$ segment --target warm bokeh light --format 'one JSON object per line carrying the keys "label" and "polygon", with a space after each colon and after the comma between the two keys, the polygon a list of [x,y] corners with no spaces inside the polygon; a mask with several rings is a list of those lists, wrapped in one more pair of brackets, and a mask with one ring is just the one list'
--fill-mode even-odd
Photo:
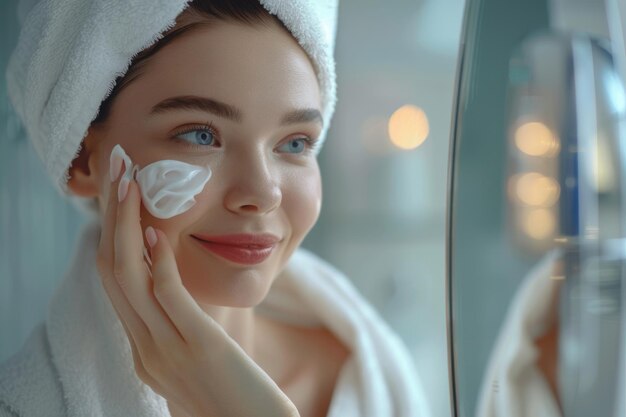
{"label": "warm bokeh light", "polygon": [[541,206],[545,207],[554,205],[558,200],[560,193],[560,188],[558,182],[551,178],[536,172],[530,172],[511,178],[510,190],[515,197],[525,204],[531,206]]}
{"label": "warm bokeh light", "polygon": [[549,237],[554,233],[556,224],[555,217],[552,211],[548,209],[533,209],[526,213],[523,223],[523,228],[527,235],[534,239],[543,240]]}
{"label": "warm bokeh light", "polygon": [[557,139],[548,127],[544,123],[538,122],[527,122],[518,126],[515,132],[515,144],[524,153],[531,156],[553,156],[559,151],[559,144]]}
{"label": "warm bokeh light", "polygon": [[429,124],[428,119],[425,113],[421,108],[411,105],[404,105],[395,111],[389,119],[388,130],[389,136],[392,143],[399,148],[407,150],[416,148],[422,144],[426,139],[429,133]]}

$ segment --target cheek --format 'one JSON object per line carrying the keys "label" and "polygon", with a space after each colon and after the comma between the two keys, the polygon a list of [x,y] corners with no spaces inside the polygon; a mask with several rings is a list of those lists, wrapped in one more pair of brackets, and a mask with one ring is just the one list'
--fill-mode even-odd
{"label": "cheek", "polygon": [[316,167],[301,175],[291,175],[285,183],[283,187],[283,208],[290,221],[294,234],[297,239],[303,239],[306,234],[315,224],[320,214],[322,195],[320,174],[319,169]]}
{"label": "cheek", "polygon": [[167,219],[160,219],[153,216],[150,213],[142,203],[140,214],[142,230],[145,235],[145,230],[149,225],[160,230],[166,235],[171,246],[178,259],[179,253],[179,249],[181,245],[181,241],[185,236],[182,232],[191,224],[193,223],[193,218],[189,215],[192,211]]}

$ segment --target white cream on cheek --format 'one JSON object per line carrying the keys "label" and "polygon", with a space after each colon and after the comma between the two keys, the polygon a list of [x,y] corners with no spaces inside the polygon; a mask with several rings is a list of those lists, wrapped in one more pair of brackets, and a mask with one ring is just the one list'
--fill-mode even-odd
{"label": "white cream on cheek", "polygon": [[212,175],[212,171],[208,166],[204,167],[190,164],[181,161],[171,160],[163,160],[152,163],[143,168],[133,164],[130,158],[119,144],[112,149],[111,158],[121,158],[124,162],[126,167],[133,167],[126,170],[124,176],[129,179],[134,178],[139,185],[144,206],[153,216],[162,219],[170,218],[189,210],[196,202],[194,197],[201,192]]}

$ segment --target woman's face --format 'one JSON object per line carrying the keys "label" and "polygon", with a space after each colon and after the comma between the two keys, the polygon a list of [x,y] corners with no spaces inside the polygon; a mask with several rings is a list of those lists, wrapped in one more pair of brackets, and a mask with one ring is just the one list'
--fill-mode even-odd
{"label": "woman's face", "polygon": [[[139,77],[122,90],[115,99],[105,126],[91,130],[87,139],[93,143],[90,164],[98,179],[100,208],[103,213],[109,190],[109,156],[114,146],[119,143],[134,162],[142,167],[159,160],[171,159],[211,168],[213,175],[189,211],[166,220],[155,218],[142,206],[141,216],[143,229],[150,225],[164,231],[174,249],[181,276],[187,288],[199,303],[240,307],[256,305],[264,298],[272,282],[318,218],[321,204],[321,184],[318,163],[308,141],[317,139],[321,131],[320,92],[314,70],[307,56],[291,36],[275,24],[250,26],[232,22],[214,22],[209,26],[193,30],[172,41],[153,56]],[[210,236],[260,233],[273,235],[279,239],[269,256],[259,263],[246,264],[231,260],[205,248],[194,236]],[[184,105],[171,99],[191,96],[195,98]]]}

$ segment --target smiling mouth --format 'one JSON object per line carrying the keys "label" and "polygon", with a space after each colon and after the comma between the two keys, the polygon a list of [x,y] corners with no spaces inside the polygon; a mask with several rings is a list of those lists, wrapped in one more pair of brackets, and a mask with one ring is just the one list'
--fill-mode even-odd
{"label": "smiling mouth", "polygon": [[245,265],[253,265],[258,264],[264,261],[271,255],[279,240],[278,238],[272,235],[235,235],[208,237],[200,237],[191,235],[200,246],[215,255],[234,263]]}

